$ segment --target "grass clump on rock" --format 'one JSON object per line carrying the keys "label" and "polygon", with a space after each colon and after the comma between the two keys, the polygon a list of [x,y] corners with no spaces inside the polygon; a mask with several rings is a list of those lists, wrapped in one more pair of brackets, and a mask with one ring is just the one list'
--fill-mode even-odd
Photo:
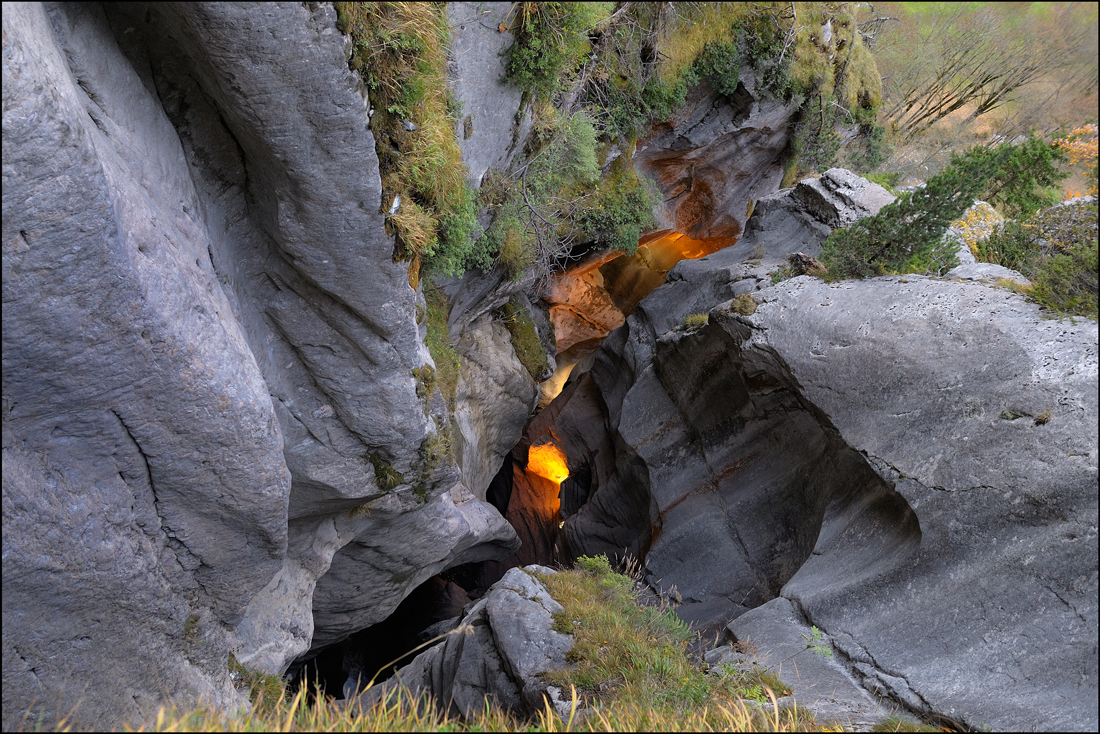
{"label": "grass clump on rock", "polygon": [[385,207],[401,198],[388,220],[398,239],[395,260],[410,260],[409,283],[415,287],[421,265],[450,274],[461,273],[479,235],[473,194],[466,182],[467,172],[454,131],[459,114],[446,82],[449,29],[442,4],[405,2],[337,2],[338,28],[352,37],[354,44],[349,66],[362,74],[373,109],[371,129],[375,136],[382,179]]}
{"label": "grass clump on rock", "polygon": [[724,675],[707,674],[692,662],[686,650],[696,634],[667,607],[640,606],[632,578],[613,572],[606,557],[580,557],[574,569],[541,578],[552,596],[565,608],[554,616],[556,631],[575,635],[574,647],[567,657],[573,667],[550,675],[552,681],[567,690],[573,686],[588,712],[583,721],[599,730],[621,731],[668,730],[717,730],[728,727],[744,731],[755,727],[791,731],[814,725],[805,715],[785,710],[768,717],[750,713],[756,708],[744,701],[763,703],[788,692],[771,688],[772,679],[726,671]]}
{"label": "grass clump on rock", "polygon": [[705,313],[696,313],[685,316],[680,325],[680,329],[687,331],[693,331],[707,325],[709,321],[709,315]]}

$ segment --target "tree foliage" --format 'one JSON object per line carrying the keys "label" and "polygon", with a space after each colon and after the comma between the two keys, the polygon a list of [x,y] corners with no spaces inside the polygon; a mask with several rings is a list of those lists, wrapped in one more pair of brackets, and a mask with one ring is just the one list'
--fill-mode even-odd
{"label": "tree foliage", "polygon": [[835,277],[863,277],[892,272],[921,272],[941,274],[956,264],[957,243],[943,237],[951,223],[961,216],[979,196],[998,203],[1007,211],[1031,213],[1033,205],[1051,202],[1049,187],[1065,176],[1056,168],[1064,154],[1038,137],[1034,136],[1017,145],[976,146],[962,155],[954,155],[950,165],[915,191],[903,193],[895,202],[883,208],[877,215],[860,220],[848,228],[835,230],[824,244],[821,260]]}
{"label": "tree foliage", "polygon": [[887,33],[895,42],[880,60],[889,78],[883,112],[905,142],[913,140],[944,118],[961,109],[974,119],[999,109],[1016,99],[1020,90],[1056,74],[1073,84],[1096,87],[1095,50],[1089,55],[1088,47],[1095,47],[1095,9],[1091,23],[1081,21],[1082,10],[1073,6],[1022,9],[994,3],[960,3],[956,4],[929,4],[920,8],[906,8],[897,27]]}

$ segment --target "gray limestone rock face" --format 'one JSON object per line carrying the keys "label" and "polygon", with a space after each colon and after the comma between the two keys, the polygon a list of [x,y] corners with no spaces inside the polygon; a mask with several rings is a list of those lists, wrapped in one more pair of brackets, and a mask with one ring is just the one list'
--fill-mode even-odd
{"label": "gray limestone rock face", "polygon": [[776,190],[783,176],[783,155],[789,141],[791,120],[796,110],[795,104],[758,99],[753,71],[743,67],[741,74],[742,82],[732,96],[726,97],[712,90],[709,84],[703,83],[690,91],[685,104],[670,120],[657,126],[639,142],[634,157],[635,166],[658,183],[665,200],[657,215],[662,227],[670,227],[693,238],[716,237],[737,237],[743,233],[751,201]]}
{"label": "gray limestone rock face", "polygon": [[[439,401],[418,396],[414,370],[432,362],[415,317],[416,295],[385,231],[379,174],[362,80],[347,68],[347,45],[330,4],[23,4],[4,12],[4,723],[10,728],[34,700],[52,707],[83,696],[82,724],[112,727],[154,709],[169,693],[183,704],[201,695],[223,707],[239,703],[225,665],[230,649],[247,665],[277,674],[318,640],[332,641],[389,614],[414,584],[451,564],[509,555],[518,541],[499,513],[470,494],[446,451]],[[374,465],[388,464],[404,480],[384,491]]]}
{"label": "gray limestone rock face", "polygon": [[286,553],[289,476],[283,456],[283,436],[263,375],[217,278],[183,150],[167,117],[113,41],[107,20],[95,6],[50,7],[25,3],[4,11],[3,225],[4,623],[4,726],[16,727],[27,707],[35,705],[53,722],[83,698],[74,716],[85,725],[116,725],[151,709],[168,688],[183,703],[205,695],[218,705],[237,704],[225,665],[230,632],[242,618],[249,600],[272,579]]}
{"label": "gray limestone rock face", "polygon": [[[1097,516],[1097,328],[1095,322],[1061,323],[1040,318],[1038,307],[1007,291],[921,278],[892,278],[831,286],[803,277],[775,287],[753,315],[737,320],[753,329],[740,352],[773,361],[780,354],[804,397],[903,499],[919,527],[907,529],[875,506],[834,502],[827,510],[813,553],[781,591],[806,617],[832,637],[839,653],[868,686],[915,710],[939,713],[972,725],[983,722],[995,728],[1086,729],[1095,727],[1097,616],[1094,536]],[[805,348],[805,333],[815,334],[810,350]]]}
{"label": "gray limestone rock face", "polygon": [[707,653],[707,660],[712,668],[719,668],[724,663],[751,668],[758,666],[768,669],[793,690],[791,698],[799,708],[809,710],[820,724],[835,722],[850,731],[869,731],[888,717],[893,707],[864,690],[855,677],[838,661],[827,637],[806,622],[786,598],[779,597],[738,617],[730,626],[730,637],[749,652],[738,654],[729,646],[718,647]]}
{"label": "gray limestone rock face", "polygon": [[507,330],[491,313],[483,313],[461,331],[456,349],[462,358],[454,412],[459,447],[456,451],[466,485],[484,501],[486,490],[508,454],[519,439],[524,425],[538,398],[538,386],[516,355]]}
{"label": "gray limestone rock face", "polygon": [[[1096,726],[1096,638],[1097,326],[1091,320],[1052,322],[1019,295],[983,284],[907,276],[826,284],[805,275],[753,293],[755,312],[730,300],[742,271],[724,251],[679,266],[604,343],[586,380],[563,392],[549,427],[559,437],[601,431],[570,416],[601,416],[605,440],[564,441],[570,462],[602,468],[587,503],[565,522],[564,533],[573,552],[644,556],[648,583],[656,589],[683,597],[678,613],[711,635],[767,602],[786,598],[802,627],[817,626],[828,637],[845,678],[910,713],[1008,729],[1088,729]],[[791,634],[749,636],[763,653]],[[710,312],[706,326],[683,326],[687,314]],[[836,710],[839,717],[863,722],[861,712]]]}
{"label": "gray limestone rock face", "polygon": [[562,705],[560,689],[552,690],[539,676],[549,671],[566,667],[566,656],[573,646],[573,637],[553,630],[553,614],[562,609],[533,574],[549,575],[555,573],[552,569],[533,565],[523,568],[512,568],[479,600],[472,605],[456,627],[439,643],[396,672],[393,678],[362,693],[347,705],[366,708],[401,689],[416,695],[427,692],[442,706],[462,716],[470,717],[484,711],[487,700],[514,714],[527,715],[543,710],[545,696],[556,706]]}
{"label": "gray limestone rock face", "polygon": [[506,170],[520,142],[516,119],[522,99],[522,90],[504,82],[506,56],[504,52],[514,42],[511,33],[499,29],[509,18],[513,4],[506,2],[455,2],[447,4],[447,17],[451,32],[449,83],[455,97],[462,106],[462,119],[456,123],[456,133],[462,152],[462,158],[468,169],[468,181],[475,188],[479,188],[488,169]]}

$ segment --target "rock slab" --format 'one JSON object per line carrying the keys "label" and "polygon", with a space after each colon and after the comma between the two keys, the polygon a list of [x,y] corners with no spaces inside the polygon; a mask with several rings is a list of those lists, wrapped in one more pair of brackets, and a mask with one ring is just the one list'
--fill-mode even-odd
{"label": "rock slab", "polygon": [[536,574],[549,575],[556,572],[543,566],[530,565],[510,569],[483,598],[473,603],[455,627],[442,641],[396,672],[393,678],[361,694],[348,705],[368,707],[401,689],[415,696],[427,692],[441,706],[465,717],[472,717],[484,711],[487,699],[515,715],[530,715],[542,710],[548,698],[558,711],[568,714],[570,703],[562,700],[560,689],[548,685],[541,676],[550,671],[566,667],[566,655],[573,647],[573,636],[554,631],[552,615],[563,610],[538,580]]}

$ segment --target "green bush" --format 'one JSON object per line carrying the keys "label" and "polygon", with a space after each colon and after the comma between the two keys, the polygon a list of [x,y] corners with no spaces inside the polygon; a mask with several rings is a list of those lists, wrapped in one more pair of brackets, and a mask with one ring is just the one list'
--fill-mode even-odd
{"label": "green bush", "polygon": [[613,167],[612,171],[598,186],[594,202],[586,207],[579,222],[584,238],[593,241],[598,249],[615,249],[631,253],[635,252],[641,233],[657,224],[652,211],[660,202],[660,196],[655,184],[648,179],[639,177],[632,166],[622,164],[620,159]]}
{"label": "green bush", "polygon": [[736,42],[710,42],[705,44],[703,50],[692,64],[692,72],[697,78],[707,80],[715,91],[726,96],[732,96],[740,83],[740,60]]}
{"label": "green bush", "polygon": [[1061,314],[1084,316],[1097,320],[1098,314],[1097,284],[1098,280],[1098,245],[1095,239],[1090,242],[1081,244],[1067,252],[1056,254],[1043,260],[1035,272],[1030,293],[1031,298],[1040,304]]}
{"label": "green bush", "polygon": [[1019,271],[1032,281],[1032,287],[1019,289],[1037,303],[1060,314],[1097,318],[1097,205],[1075,205],[1050,208],[1023,223],[1010,221],[978,246],[977,259],[1002,265]]}
{"label": "green bush", "polygon": [[483,233],[477,219],[476,194],[467,186],[461,201],[454,209],[439,218],[438,231],[438,244],[429,261],[431,268],[448,275],[459,275],[470,267],[484,263],[488,255],[477,248]]}
{"label": "green bush", "polygon": [[632,252],[642,232],[655,224],[652,210],[660,200],[656,188],[648,179],[640,179],[630,165],[619,159],[611,167],[608,174],[601,179],[597,153],[597,133],[590,117],[583,111],[566,118],[560,117],[551,109],[544,109],[534,139],[539,148],[530,154],[529,163],[510,179],[499,184],[502,194],[493,199],[498,202],[493,222],[474,250],[478,253],[492,253],[516,278],[533,265],[544,275],[553,271],[557,260],[578,242],[592,242],[599,249],[614,248]]}
{"label": "green bush", "polygon": [[559,2],[525,2],[516,4],[517,11],[513,29],[515,41],[509,50],[506,71],[507,78],[538,99],[550,99],[570,80],[590,48],[588,31],[613,11],[613,3]]}
{"label": "green bush", "polygon": [[975,148],[970,155],[975,163],[988,165],[991,171],[981,197],[993,204],[1008,218],[1024,218],[1032,216],[1041,209],[1057,202],[1060,198],[1057,184],[1069,175],[1058,168],[1066,157],[1065,151],[1044,141],[1040,136],[1032,134],[1023,142],[990,147]]}
{"label": "green bush", "polygon": [[863,219],[849,227],[834,231],[824,243],[820,261],[830,269],[830,278],[863,277],[893,272],[917,272],[941,274],[955,265],[957,244],[943,237],[951,222],[957,220],[979,195],[1002,203],[1006,208],[1025,206],[1043,199],[1042,187],[1060,175],[1054,166],[1058,154],[1046,155],[1041,149],[1050,146],[1034,136],[1019,145],[978,146],[961,155],[953,155],[951,164],[917,191],[905,193],[874,216]]}
{"label": "green bush", "polygon": [[[894,153],[894,146],[888,142],[885,127],[872,124],[860,125],[859,143],[849,156],[850,166],[870,180],[870,176],[865,173],[873,170],[884,163]],[[894,178],[894,186],[900,177],[900,173],[889,174]]]}
{"label": "green bush", "polygon": [[1003,226],[993,232],[988,238],[977,243],[977,260],[996,264],[1022,272],[1027,269],[1039,254],[1039,244],[1025,226],[1015,221],[1006,221]]}
{"label": "green bush", "polygon": [[753,69],[757,77],[756,93],[763,100],[788,100],[795,91],[792,80],[791,67],[794,60],[794,53],[782,54],[784,34],[766,14],[752,14],[740,20],[735,29],[739,57]]}

